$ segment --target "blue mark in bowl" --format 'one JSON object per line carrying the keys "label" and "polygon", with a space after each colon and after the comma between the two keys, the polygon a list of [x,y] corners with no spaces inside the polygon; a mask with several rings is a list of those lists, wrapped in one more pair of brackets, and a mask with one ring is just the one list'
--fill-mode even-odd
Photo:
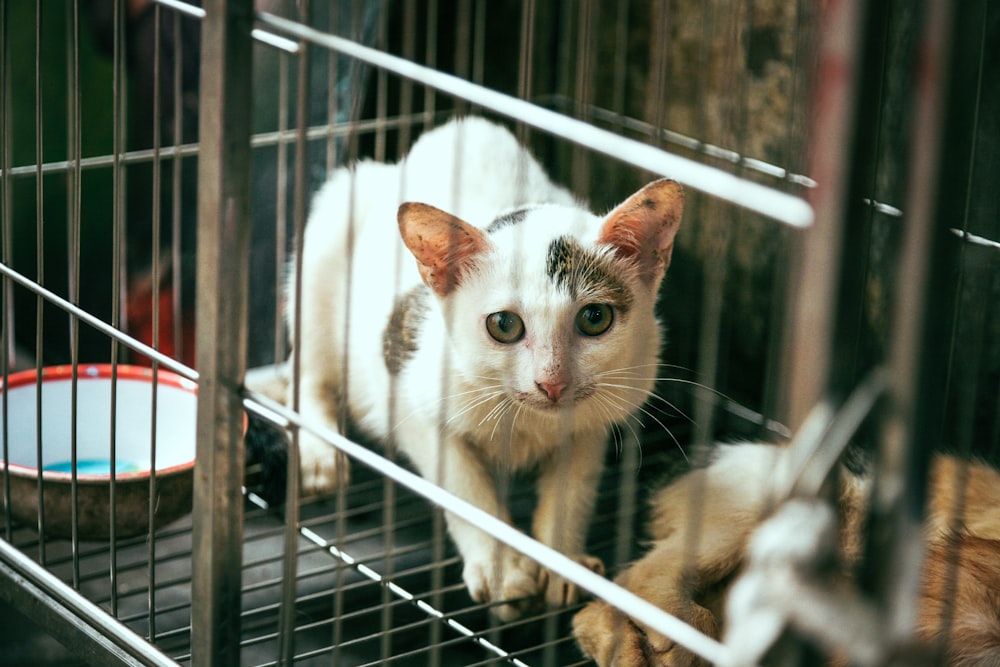
{"label": "blue mark in bowl", "polygon": [[[106,475],[110,474],[111,466],[111,459],[78,459],[76,469],[78,474],[87,474]],[[148,467],[131,461],[123,460],[117,460],[115,468],[116,474],[141,472],[146,471]],[[71,473],[73,468],[71,460],[49,464],[42,469],[48,471]]]}

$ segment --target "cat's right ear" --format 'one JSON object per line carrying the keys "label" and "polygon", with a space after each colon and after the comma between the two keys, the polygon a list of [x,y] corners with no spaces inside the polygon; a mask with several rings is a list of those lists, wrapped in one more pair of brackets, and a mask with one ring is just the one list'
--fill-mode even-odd
{"label": "cat's right ear", "polygon": [[417,260],[419,270],[423,280],[435,293],[442,297],[447,296],[458,284],[474,258],[489,249],[490,243],[482,230],[444,211],[424,203],[406,202],[399,207],[397,218],[402,239]]}

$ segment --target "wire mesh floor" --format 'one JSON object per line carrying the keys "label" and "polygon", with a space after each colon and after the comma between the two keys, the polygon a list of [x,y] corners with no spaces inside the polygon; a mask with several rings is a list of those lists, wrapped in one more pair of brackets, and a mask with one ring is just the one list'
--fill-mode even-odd
{"label": "wire mesh floor", "polygon": [[[490,615],[488,606],[472,602],[461,579],[461,561],[445,536],[442,516],[426,500],[356,464],[347,493],[306,502],[300,506],[294,633],[296,664],[402,664],[485,665],[586,664],[570,636],[570,620],[581,604],[558,610],[538,610],[503,625]],[[192,520],[190,515],[157,532],[151,544],[147,535],[114,544],[80,542],[75,552],[69,540],[47,540],[41,544],[33,528],[15,528],[12,543],[96,603],[179,662],[190,660]],[[273,665],[280,654],[280,619],[285,517],[250,490],[245,495],[242,636],[242,665]],[[643,499],[634,497],[634,488],[649,488],[648,481],[662,477],[681,457],[672,440],[644,445],[641,466],[632,465],[622,454],[611,450],[590,535],[590,552],[602,558],[612,573],[616,564],[635,557],[638,540],[620,541],[621,530],[640,531],[644,513]],[[525,479],[512,484],[510,504],[516,523],[528,522],[535,499]],[[636,544],[628,555],[615,552],[616,544]]]}

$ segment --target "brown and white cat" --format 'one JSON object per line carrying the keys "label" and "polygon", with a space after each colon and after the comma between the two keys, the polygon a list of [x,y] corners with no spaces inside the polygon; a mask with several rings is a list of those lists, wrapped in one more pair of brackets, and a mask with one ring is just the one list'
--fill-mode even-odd
{"label": "brown and white cat", "polygon": [[[482,119],[468,118],[448,123],[423,135],[399,165],[365,161],[337,171],[315,197],[301,247],[301,412],[305,418],[336,429],[341,404],[356,427],[407,457],[424,477],[505,521],[510,519],[497,485],[506,474],[526,470],[537,471],[538,504],[533,520],[534,537],[600,572],[604,565],[583,551],[611,425],[633,418],[652,391],[661,340],[654,307],[682,214],[683,194],[677,183],[665,179],[648,184],[605,216],[594,215],[553,182],[507,129]],[[576,588],[475,527],[447,513],[448,529],[464,560],[463,577],[473,599],[492,602],[540,597],[554,607],[577,599]],[[331,490],[345,477],[333,447],[304,430],[300,437],[301,480],[305,493]],[[521,612],[515,603],[496,607],[501,618]],[[294,279],[287,303],[295,304]]]}
{"label": "brown and white cat", "polygon": [[[744,562],[750,536],[766,517],[773,497],[772,481],[786,449],[778,446],[744,444],[719,446],[710,465],[687,473],[654,496],[650,529],[652,544],[648,553],[615,578],[624,587],[714,637],[719,637],[722,601],[733,577]],[[938,664],[967,667],[1000,666],[1000,473],[988,466],[938,454],[931,468],[925,536],[926,544],[917,616],[917,640],[944,656]],[[592,602],[574,617],[574,634],[581,649],[602,667],[638,667],[703,665],[707,663],[673,641],[642,625],[603,601]],[[840,507],[843,519],[841,547],[849,567],[860,552],[858,540],[867,497],[867,482],[864,478],[846,473],[841,480]],[[688,528],[696,524],[700,533],[697,540],[689,540]],[[951,530],[957,518],[960,529]]]}

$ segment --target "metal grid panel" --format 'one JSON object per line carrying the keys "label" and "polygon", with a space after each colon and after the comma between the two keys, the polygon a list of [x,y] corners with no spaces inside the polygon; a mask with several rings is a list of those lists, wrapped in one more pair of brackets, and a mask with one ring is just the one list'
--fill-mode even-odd
{"label": "metal grid panel", "polygon": [[[826,371],[803,375],[813,385],[798,408],[782,397],[781,349],[808,351],[810,344],[783,337],[805,321],[793,295],[787,317],[780,307],[767,306],[750,390],[735,365],[743,359],[724,311],[739,306],[725,282],[750,275],[766,284],[749,309],[781,302],[789,232],[764,216],[801,227],[811,223],[811,208],[798,198],[815,186],[801,156],[814,19],[803,6],[776,20],[752,2],[728,9],[709,3],[655,3],[649,8],[623,3],[459,3],[353,3],[340,15],[304,17],[277,3],[258,14],[256,90],[254,131],[255,187],[267,180],[266,212],[264,263],[250,250],[253,267],[271,265],[258,278],[276,293],[286,249],[303,224],[308,196],[329,169],[363,154],[389,160],[403,153],[414,135],[459,110],[512,118],[558,176],[598,206],[650,173],[668,173],[709,196],[692,198],[683,243],[699,262],[717,270],[678,275],[681,287],[696,281],[695,307],[676,317],[697,320],[697,337],[679,331],[671,360],[689,369],[662,391],[685,414],[659,417],[666,429],[643,435],[641,467],[634,442],[606,470],[590,548],[613,567],[637,556],[646,491],[678,457],[675,445],[705,444],[721,436],[788,432],[774,417],[798,424],[820,390]],[[372,458],[378,473],[359,466],[349,490],[334,497],[274,512],[253,491],[232,511],[242,518],[242,569],[192,584],[191,566],[198,558],[189,519],[143,538],[102,543],[50,540],[6,517],[6,539],[178,661],[192,660],[191,598],[217,593],[227,576],[238,581],[239,657],[244,664],[274,664],[284,660],[362,664],[425,661],[429,664],[567,664],[582,660],[567,631],[573,608],[500,626],[483,607],[470,605],[439,511],[383,475],[391,467]],[[183,220],[194,201],[187,185],[200,147],[184,127],[185,60],[198,54],[165,49],[160,36],[179,36],[205,13],[186,4],[162,1],[151,12],[157,38],[153,63],[154,90],[150,146],[127,143],[124,129],[135,116],[125,70],[130,24],[124,2],[112,2],[110,153],[87,154],[79,66],[85,35],[78,3],[66,4],[67,118],[67,150],[54,159],[42,122],[50,59],[42,49],[47,24],[37,3],[34,62],[34,158],[13,157],[13,52],[12,8],[3,8],[3,166],[4,372],[57,359],[77,362],[104,344],[111,360],[124,357],[126,347],[192,379],[199,376],[171,356],[192,359],[182,325],[191,307],[191,285],[184,282],[193,228]],[[110,191],[109,274],[100,299],[87,303],[83,219],[90,175]],[[779,42],[780,86],[791,86],[781,132],[759,128],[762,78],[746,77],[773,38]],[[273,295],[251,304],[250,365],[283,358],[285,342]],[[136,262],[156,276],[148,347],[128,335]],[[867,198],[872,239],[890,226],[902,207],[898,177],[879,181]],[[50,212],[54,179],[65,179],[66,227],[66,278],[52,276]],[[33,187],[35,262],[26,270],[15,221],[19,188]],[[141,179],[141,165],[149,165],[148,246],[135,239],[131,184]],[[995,246],[996,229],[972,229],[982,217],[966,215],[960,228],[969,256]],[[737,249],[745,242],[778,246],[769,267],[757,275]],[[967,426],[983,418],[956,418],[959,449],[989,453],[972,442],[999,429]],[[805,301],[836,287],[836,272],[803,289]],[[519,484],[510,496],[523,521],[532,498]],[[664,87],[667,80],[698,88],[680,102]],[[14,306],[24,298],[37,302],[35,327]],[[198,352],[224,353],[219,336],[202,336]],[[517,39],[494,39],[493,21],[508,20]],[[954,392],[989,403],[992,387],[977,391],[961,385]],[[706,77],[675,77],[694,60],[706,68]],[[969,270],[987,276],[996,259],[985,254]],[[819,207],[835,230],[841,217],[833,204]],[[969,326],[976,341],[995,323],[982,320]],[[868,24],[876,42],[903,38]],[[127,659],[98,645],[99,663]],[[835,138],[820,123],[817,146]],[[965,321],[969,306],[956,306],[956,321]],[[415,69],[389,52],[424,63]],[[865,99],[861,83],[847,99]],[[859,369],[871,362],[855,349]],[[701,18],[694,35],[685,19]],[[52,603],[41,618],[55,623]],[[873,275],[882,259],[869,253]],[[832,124],[852,122],[842,110]],[[856,309],[866,297],[848,293]],[[745,237],[745,228],[772,230]],[[224,113],[203,103],[201,113]],[[505,58],[511,72],[495,72]],[[848,238],[844,256],[858,248]],[[160,301],[166,284],[173,297]]]}

